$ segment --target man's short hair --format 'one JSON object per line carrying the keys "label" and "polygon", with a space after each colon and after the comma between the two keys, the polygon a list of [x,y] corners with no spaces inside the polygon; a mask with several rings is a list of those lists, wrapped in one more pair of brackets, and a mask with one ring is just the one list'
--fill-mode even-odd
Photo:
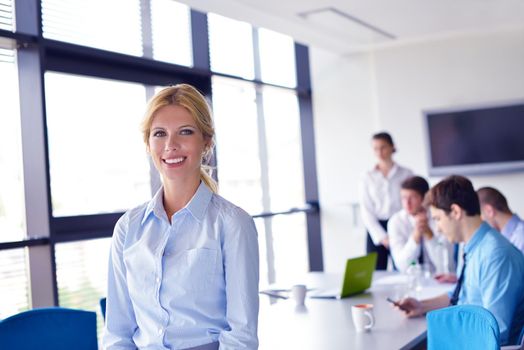
{"label": "man's short hair", "polygon": [[382,140],[389,144],[390,146],[395,147],[392,137],[389,133],[385,132],[381,132],[374,134],[372,137],[373,140]]}
{"label": "man's short hair", "polygon": [[480,215],[480,206],[478,197],[470,180],[465,177],[457,175],[453,175],[444,179],[430,189],[426,201],[427,204],[439,209],[443,210],[448,214],[451,210],[451,205],[456,204],[464,210],[468,216]]}
{"label": "man's short hair", "polygon": [[477,192],[479,199],[481,205],[487,204],[490,205],[498,211],[501,212],[511,214],[511,210],[510,210],[508,205],[507,200],[503,194],[496,189],[491,187],[483,187],[479,189],[478,188]]}
{"label": "man's short hair", "polygon": [[401,189],[412,190],[416,192],[423,198],[428,191],[429,189],[429,185],[427,181],[423,178],[419,176],[413,176],[404,180],[401,184]]}

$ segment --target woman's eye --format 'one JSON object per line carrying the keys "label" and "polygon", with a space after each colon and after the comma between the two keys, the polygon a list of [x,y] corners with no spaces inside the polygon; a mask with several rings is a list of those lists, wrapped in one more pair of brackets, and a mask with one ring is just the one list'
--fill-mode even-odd
{"label": "woman's eye", "polygon": [[193,134],[193,130],[189,129],[182,129],[180,132],[181,135],[189,135]]}
{"label": "woman's eye", "polygon": [[153,133],[154,138],[155,137],[161,137],[166,135],[167,134],[163,131],[160,130],[156,131]]}

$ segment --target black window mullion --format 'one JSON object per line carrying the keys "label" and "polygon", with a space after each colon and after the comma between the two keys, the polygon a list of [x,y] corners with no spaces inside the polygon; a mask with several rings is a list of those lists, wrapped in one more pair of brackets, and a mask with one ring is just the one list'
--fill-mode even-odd
{"label": "black window mullion", "polygon": [[[311,85],[309,66],[309,52],[306,46],[299,44],[295,44],[295,48],[297,79],[298,98],[300,117],[302,144],[305,196],[306,203],[317,208],[319,207],[319,199],[317,182],[315,141],[314,132]],[[310,271],[323,271],[323,260],[320,217],[320,210],[307,212],[306,216],[308,240],[309,265]]]}

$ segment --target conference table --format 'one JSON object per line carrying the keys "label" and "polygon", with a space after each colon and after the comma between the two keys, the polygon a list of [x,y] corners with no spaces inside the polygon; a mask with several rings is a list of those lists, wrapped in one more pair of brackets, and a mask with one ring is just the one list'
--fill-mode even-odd
{"label": "conference table", "polygon": [[[407,318],[387,301],[387,296],[396,299],[408,292],[406,276],[396,273],[378,271],[374,273],[372,287],[361,294],[341,299],[318,299],[306,298],[305,305],[297,307],[292,299],[275,298],[260,294],[259,336],[260,350],[270,350],[289,349],[312,350],[327,349],[331,350],[344,349],[425,349],[426,331],[426,317]],[[364,303],[374,305],[375,326],[368,332],[357,333],[352,322],[351,305]],[[301,283],[307,285],[308,289],[329,288],[340,286],[342,282],[342,275],[313,272],[304,277]],[[422,299],[443,294],[454,287],[449,284],[440,284],[430,278],[424,278],[421,291],[411,292],[412,296]]]}

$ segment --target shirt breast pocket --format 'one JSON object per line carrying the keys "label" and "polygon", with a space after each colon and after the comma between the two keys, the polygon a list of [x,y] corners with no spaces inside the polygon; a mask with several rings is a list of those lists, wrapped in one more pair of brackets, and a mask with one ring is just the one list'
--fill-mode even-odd
{"label": "shirt breast pocket", "polygon": [[218,253],[215,249],[199,248],[186,250],[184,256],[186,269],[185,273],[188,283],[187,287],[191,290],[196,292],[205,290],[211,286],[214,281],[217,264],[216,260],[217,260]]}

